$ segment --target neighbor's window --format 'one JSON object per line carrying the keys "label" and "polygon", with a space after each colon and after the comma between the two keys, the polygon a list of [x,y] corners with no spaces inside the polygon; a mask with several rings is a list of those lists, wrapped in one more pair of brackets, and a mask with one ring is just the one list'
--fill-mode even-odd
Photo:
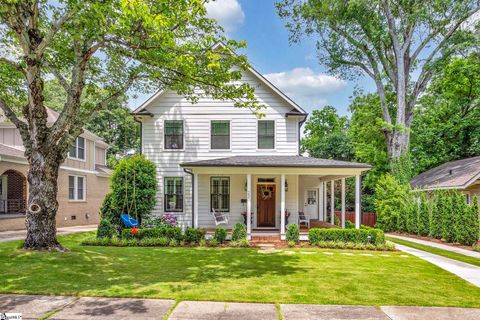
{"label": "neighbor's window", "polygon": [[216,120],[211,120],[211,149],[230,149],[230,121]]}
{"label": "neighbor's window", "polygon": [[165,123],[164,133],[165,141],[165,149],[183,149],[184,131],[183,120],[166,120]]}
{"label": "neighbor's window", "polygon": [[85,139],[82,137],[77,137],[77,138],[75,142],[70,148],[69,153],[69,157],[72,158],[78,159],[85,160]]}
{"label": "neighbor's window", "polygon": [[68,177],[69,181],[69,200],[85,200],[85,177],[81,176],[70,176]]}
{"label": "neighbor's window", "polygon": [[164,177],[164,211],[167,212],[183,212],[183,177]]}
{"label": "neighbor's window", "polygon": [[275,145],[275,122],[272,120],[259,120],[258,123],[258,149],[274,149]]}
{"label": "neighbor's window", "polygon": [[229,212],[230,206],[230,177],[211,177],[211,189],[210,187],[211,195],[211,209],[220,212]]}
{"label": "neighbor's window", "polygon": [[471,195],[468,193],[465,194],[466,202],[468,205],[471,205]]}

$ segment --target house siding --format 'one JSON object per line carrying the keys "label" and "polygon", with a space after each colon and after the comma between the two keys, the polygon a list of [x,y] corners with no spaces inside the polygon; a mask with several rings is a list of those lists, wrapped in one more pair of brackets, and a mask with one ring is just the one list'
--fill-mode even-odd
{"label": "house siding", "polygon": [[[223,101],[205,98],[200,98],[197,103],[193,104],[184,97],[170,91],[165,92],[149,104],[148,110],[154,116],[142,118],[142,151],[146,158],[153,161],[157,167],[157,178],[158,182],[157,205],[152,213],[160,215],[164,213],[163,194],[163,177],[168,176],[184,176],[184,213],[175,213],[182,226],[191,225],[192,217],[192,179],[190,175],[184,172],[179,163],[183,162],[212,159],[237,155],[298,155],[298,119],[294,117],[286,117],[285,114],[293,109],[285,101],[264,84],[259,81],[247,71],[242,80],[256,88],[255,92],[259,101],[267,107],[260,111],[265,115],[261,120],[275,120],[275,149],[261,150],[257,149],[257,116],[248,109],[235,108],[233,102]],[[210,150],[210,120],[230,120],[231,142],[231,150]],[[164,150],[164,120],[184,120],[184,150]],[[199,179],[199,190],[205,190],[209,188],[208,181]],[[199,205],[199,211],[206,208]]]}

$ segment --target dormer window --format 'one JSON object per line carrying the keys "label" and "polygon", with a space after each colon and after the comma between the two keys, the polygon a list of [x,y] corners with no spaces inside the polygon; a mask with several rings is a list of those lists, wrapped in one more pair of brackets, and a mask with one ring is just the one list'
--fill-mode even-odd
{"label": "dormer window", "polygon": [[258,149],[274,149],[275,147],[275,122],[272,120],[259,120],[258,123]]}
{"label": "dormer window", "polygon": [[183,120],[165,120],[164,133],[164,137],[165,149],[169,149],[173,150],[178,149],[183,149],[184,135],[184,131]]}
{"label": "dormer window", "polygon": [[77,137],[74,144],[70,147],[69,154],[69,158],[83,160],[85,160],[85,139],[82,137]]}

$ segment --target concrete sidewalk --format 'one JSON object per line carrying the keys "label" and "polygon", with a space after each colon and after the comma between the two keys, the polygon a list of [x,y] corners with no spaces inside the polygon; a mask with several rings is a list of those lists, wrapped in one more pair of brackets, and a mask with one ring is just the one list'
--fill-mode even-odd
{"label": "concrete sidewalk", "polygon": [[438,255],[416,249],[399,244],[395,244],[396,248],[402,251],[413,255],[431,263],[462,278],[467,281],[479,287],[480,287],[480,267],[470,264],[462,262],[457,260],[451,259]]}
{"label": "concrete sidewalk", "polygon": [[41,318],[50,319],[78,320],[83,319],[150,319],[191,320],[195,319],[204,320],[208,319],[235,320],[274,320],[278,319],[291,320],[316,320],[331,319],[386,320],[390,319],[397,320],[429,319],[444,320],[456,319],[469,320],[480,319],[480,309],[424,307],[388,306],[377,307],[367,306],[317,305],[287,304],[276,305],[272,304],[254,303],[213,302],[205,301],[183,301],[175,305],[175,300],[110,298],[42,296],[22,295],[0,295],[0,313],[23,313],[23,319],[37,319]]}
{"label": "concrete sidewalk", "polygon": [[395,234],[386,234],[386,236],[399,239],[408,241],[428,246],[445,250],[457,253],[476,258],[480,259],[480,252],[472,251],[457,247],[447,245],[440,243],[429,241],[413,238],[404,236],[400,236]]}
{"label": "concrete sidewalk", "polygon": [[[57,228],[57,235],[62,235],[85,232],[97,230],[97,225],[84,225],[86,226],[81,226],[65,227]],[[12,241],[17,240],[24,240],[26,236],[26,230],[18,230],[16,231],[4,231],[0,232],[0,242]]]}

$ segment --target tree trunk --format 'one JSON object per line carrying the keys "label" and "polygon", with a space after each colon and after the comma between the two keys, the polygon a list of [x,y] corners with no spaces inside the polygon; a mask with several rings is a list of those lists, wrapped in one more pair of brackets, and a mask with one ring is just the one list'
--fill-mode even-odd
{"label": "tree trunk", "polygon": [[391,140],[391,143],[388,149],[390,159],[394,161],[407,154],[409,142],[409,136],[410,138],[409,132],[402,130],[400,131],[396,130],[393,134],[393,136]]}
{"label": "tree trunk", "polygon": [[[49,155],[48,157],[43,156],[39,151],[34,151],[29,158],[29,168],[27,177],[29,185],[29,192],[26,221],[27,234],[23,249],[50,250],[57,250],[64,251],[63,247],[58,242],[56,236],[56,215],[58,207],[57,194],[57,182],[59,166],[59,162]],[[55,153],[55,151],[50,152]]]}

